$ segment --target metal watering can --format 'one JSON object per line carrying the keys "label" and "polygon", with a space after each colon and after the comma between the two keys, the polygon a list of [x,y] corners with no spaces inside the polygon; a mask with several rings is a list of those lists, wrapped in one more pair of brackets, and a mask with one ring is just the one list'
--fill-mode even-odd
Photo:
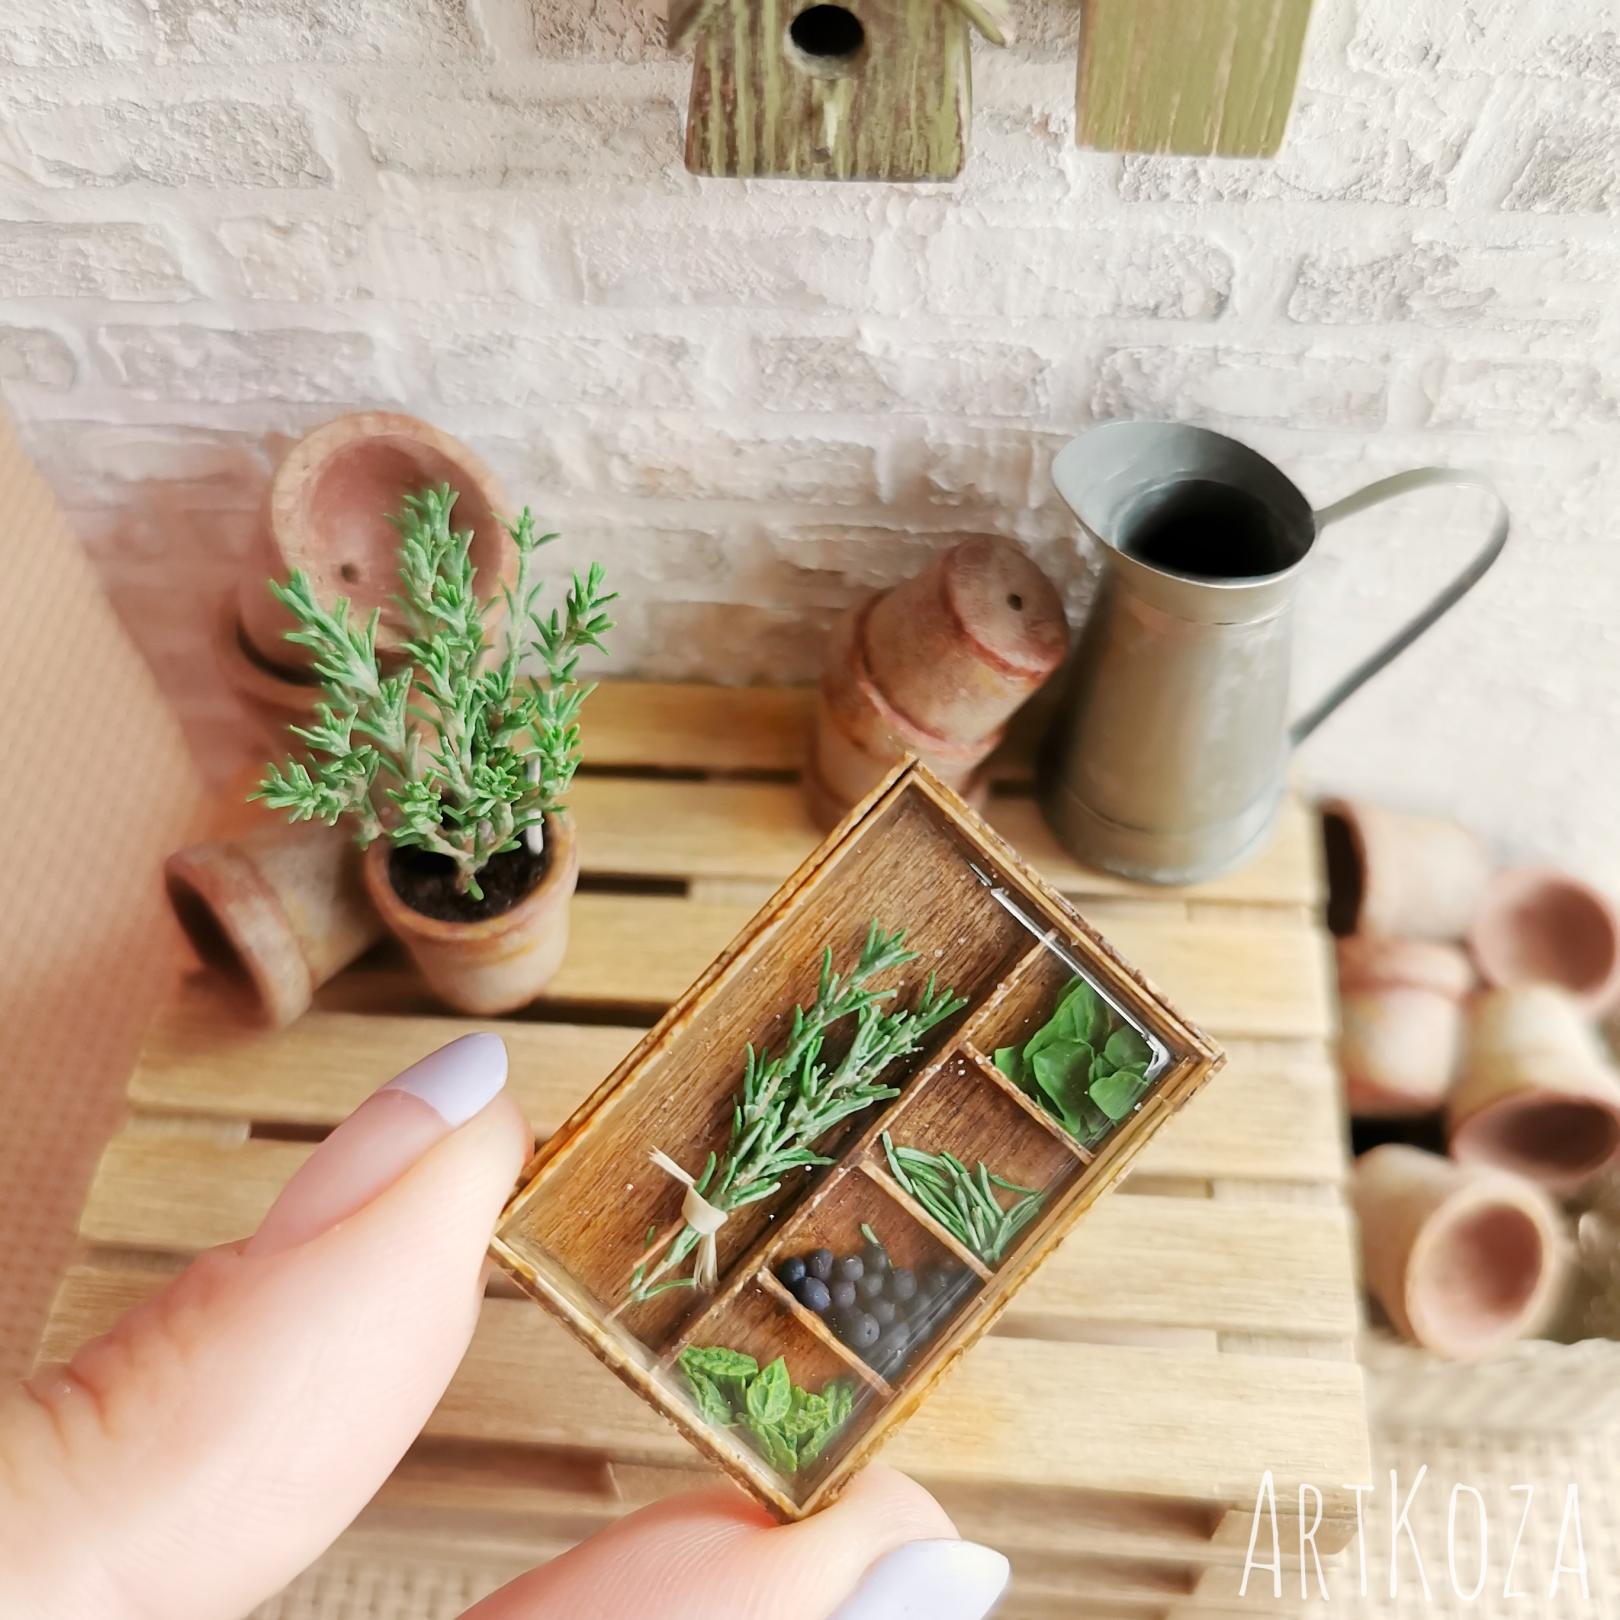
{"label": "metal watering can", "polygon": [[[1197,881],[1239,864],[1267,840],[1284,795],[1287,756],[1354,692],[1409,647],[1481,579],[1506,546],[1508,509],[1487,479],[1471,471],[1426,467],[1387,477],[1315,512],[1296,486],[1266,458],[1227,436],[1181,424],[1119,422],[1101,425],[1065,446],[1053,465],[1055,487],[1098,547],[1105,567],[1096,599],[1082,630],[1064,696],[1043,745],[1038,775],[1043,810],[1062,842],[1082,861],[1135,879],[1165,884]],[[1323,528],[1341,518],[1413,490],[1456,483],[1483,487],[1496,507],[1485,546],[1433,600],[1298,719],[1287,719],[1295,595],[1302,572]]]}

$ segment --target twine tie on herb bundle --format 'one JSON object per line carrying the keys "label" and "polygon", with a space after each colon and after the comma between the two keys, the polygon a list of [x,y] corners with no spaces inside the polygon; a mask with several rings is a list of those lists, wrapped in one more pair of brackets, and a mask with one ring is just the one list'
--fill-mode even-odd
{"label": "twine tie on herb bundle", "polygon": [[703,1293],[712,1290],[718,1283],[718,1258],[716,1236],[728,1219],[728,1213],[712,1204],[698,1191],[695,1178],[661,1150],[655,1149],[649,1154],[652,1162],[686,1187],[682,1208],[682,1216],[688,1227],[699,1235],[693,1278],[694,1287]]}

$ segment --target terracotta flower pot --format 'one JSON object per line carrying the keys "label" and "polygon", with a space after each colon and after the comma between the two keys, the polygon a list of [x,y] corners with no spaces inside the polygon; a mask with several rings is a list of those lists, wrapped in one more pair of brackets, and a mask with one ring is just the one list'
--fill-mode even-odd
{"label": "terracotta flower pot", "polygon": [[573,823],[565,816],[548,816],[545,825],[549,861],[539,884],[511,909],[490,918],[466,922],[441,920],[413,909],[400,897],[388,873],[393,846],[386,838],[376,840],[367,850],[363,868],[367,892],[389,931],[404,944],[433,991],[451,1007],[471,1014],[494,1015],[516,1010],[534,1000],[560,967],[568,943],[569,907],[578,879],[578,847]]}
{"label": "terracotta flower pot", "polygon": [[1370,933],[1423,939],[1460,940],[1467,934],[1489,878],[1492,863],[1484,845],[1472,832],[1450,820],[1391,811],[1359,801],[1336,799],[1322,805],[1330,893],[1329,922],[1335,934]]}
{"label": "terracotta flower pot", "polygon": [[233,695],[275,748],[285,747],[287,726],[306,723],[323,694],[319,683],[307,669],[273,665],[263,659],[242,631],[236,594],[232,593],[221,605],[215,640],[216,661]]}
{"label": "terracotta flower pot", "polygon": [[1500,872],[1489,882],[1469,937],[1482,976],[1490,984],[1505,988],[1551,983],[1566,990],[1595,1016],[1608,1011],[1620,993],[1620,916],[1605,897],[1583,882],[1551,869],[1523,868]]}
{"label": "terracotta flower pot", "polygon": [[1463,1026],[1462,1001],[1474,981],[1472,966],[1462,949],[1441,943],[1360,935],[1338,942],[1341,1022],[1339,1056],[1351,1112],[1359,1117],[1402,1117],[1439,1110],[1455,1073]]}
{"label": "terracotta flower pot", "polygon": [[879,599],[865,601],[843,616],[832,633],[819,690],[804,791],[816,824],[828,829],[873,788],[893,766],[908,755],[916,755],[939,779],[979,808],[988,795],[988,775],[983,765],[1002,740],[1004,729],[964,740],[924,730],[896,710],[871,678],[864,659],[864,628]]}
{"label": "terracotta flower pot", "polygon": [[361,412],[340,417],[309,434],[289,451],[270,483],[257,545],[245,565],[238,594],[241,629],[250,646],[271,666],[307,666],[308,653],[284,638],[295,622],[268,590],[267,580],[285,581],[296,567],[307,572],[320,602],[347,596],[362,622],[374,608],[380,611],[378,649],[391,652],[405,635],[394,597],[398,589],[398,536],[389,519],[400,511],[403,495],[446,482],[460,493],[453,520],[458,528],[471,528],[480,595],[492,599],[515,577],[516,551],[498,515],[509,506],[494,474],[465,446],[426,422],[394,412]]}
{"label": "terracotta flower pot", "polygon": [[291,1023],[307,1009],[315,990],[380,939],[384,930],[362,883],[360,853],[346,830],[318,825],[269,823],[239,836],[185,848],[165,862],[166,889],[177,920],[205,964],[222,971],[245,991],[258,1016],[275,1028]]}
{"label": "terracotta flower pot", "polygon": [[1068,646],[1068,629],[1061,598],[1034,562],[1014,542],[981,536],[953,547],[910,579],[874,600],[862,634],[862,649],[871,680],[897,714],[922,731],[963,743],[998,734],[1009,717],[1059,667]]}
{"label": "terracotta flower pot", "polygon": [[1516,1339],[1537,1334],[1555,1313],[1567,1271],[1566,1245],[1557,1209],[1544,1192],[1522,1179],[1491,1169],[1464,1166],[1408,1146],[1391,1144],[1374,1149],[1355,1161],[1349,1191],[1359,1224],[1365,1284],[1401,1334],[1441,1355],[1460,1360],[1476,1359]]}
{"label": "terracotta flower pot", "polygon": [[1561,1194],[1575,1191],[1614,1161],[1620,1149],[1620,1079],[1577,1001],[1550,985],[1485,992],[1472,1005],[1459,1077],[1448,1102],[1449,1151],[1460,1162],[1492,1165],[1518,1172]]}

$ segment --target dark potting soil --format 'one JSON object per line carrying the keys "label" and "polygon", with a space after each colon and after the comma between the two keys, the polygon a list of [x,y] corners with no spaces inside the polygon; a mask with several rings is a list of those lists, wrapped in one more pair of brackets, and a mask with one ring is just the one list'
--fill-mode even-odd
{"label": "dark potting soil", "polygon": [[418,849],[395,847],[389,857],[389,878],[396,893],[412,909],[434,919],[452,922],[477,922],[504,914],[526,898],[542,880],[550,862],[549,843],[538,856],[523,846],[493,856],[476,878],[484,896],[478,900],[456,888],[456,866],[448,857]]}

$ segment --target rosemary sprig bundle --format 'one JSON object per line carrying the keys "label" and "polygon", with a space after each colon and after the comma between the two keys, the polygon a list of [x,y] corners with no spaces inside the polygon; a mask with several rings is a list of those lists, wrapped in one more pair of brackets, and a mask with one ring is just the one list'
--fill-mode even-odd
{"label": "rosemary sprig bundle", "polygon": [[[988,1170],[982,1160],[974,1173],[950,1153],[933,1153],[907,1146],[895,1147],[887,1130],[881,1138],[889,1166],[898,1183],[963,1245],[991,1265],[1000,1262],[1021,1232],[1035,1217],[1045,1196],[1040,1191],[1020,1186]],[[1018,1196],[1010,1206],[1004,1207],[994,1191],[997,1186]]]}
{"label": "rosemary sprig bundle", "polygon": [[[938,988],[931,972],[915,1009],[884,1010],[895,989],[869,989],[871,980],[916,958],[904,948],[904,930],[886,933],[874,918],[854,970],[847,977],[834,972],[830,946],[824,954],[814,1003],[795,1008],[787,1039],[777,1054],[749,1045],[746,1049],[742,1085],[734,1101],[731,1134],[724,1154],[711,1154],[692,1186],[713,1208],[726,1213],[775,1194],[790,1171],[832,1163],[814,1149],[840,1121],[899,1094],[898,1088],[878,1083],[888,1065],[912,1051],[927,1032],[965,1006],[965,998]],[[630,1299],[637,1304],[670,1289],[696,1286],[695,1275],[672,1275],[699,1245],[700,1232],[688,1223],[655,1263],[644,1262],[631,1277]],[[857,1021],[853,1038],[841,1058],[832,1063],[822,1056],[828,1030],[851,1016]]]}

